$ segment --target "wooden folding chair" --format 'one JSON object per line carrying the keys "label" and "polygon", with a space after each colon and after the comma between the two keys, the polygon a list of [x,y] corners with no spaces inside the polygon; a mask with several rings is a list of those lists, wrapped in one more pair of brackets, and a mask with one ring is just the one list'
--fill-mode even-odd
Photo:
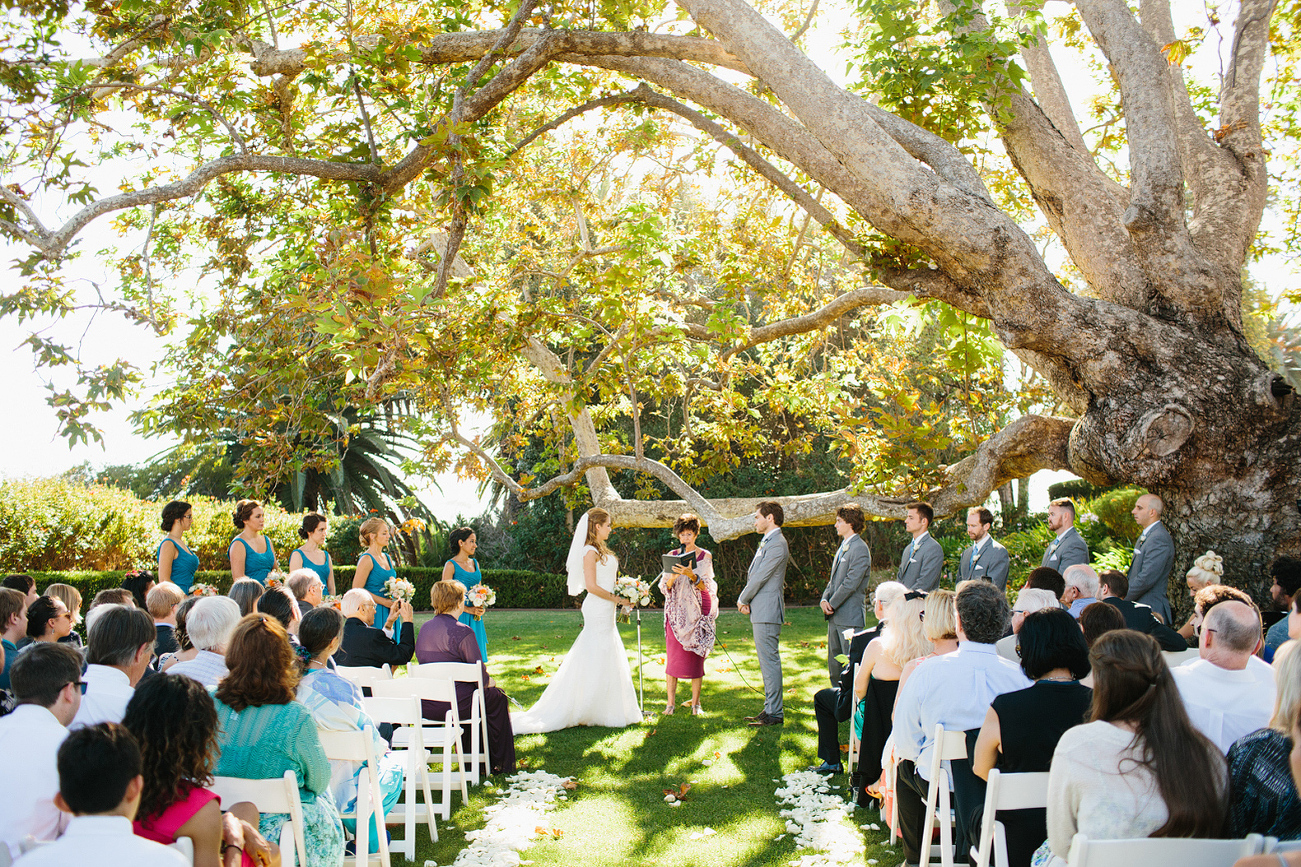
{"label": "wooden folding chair", "polygon": [[[354,819],[356,823],[354,864],[358,867],[369,863],[377,857],[382,867],[392,867],[383,818],[383,798],[379,783],[377,755],[374,748],[374,727],[368,725],[361,731],[327,731],[318,729],[318,735],[327,758],[333,761],[364,763],[358,782],[358,792],[354,811],[344,813],[343,806],[338,804],[340,819]],[[379,815],[376,827],[378,834],[378,853],[373,856],[369,853],[371,816]]]}
{"label": "wooden folding chair", "polygon": [[305,826],[301,798],[297,778],[293,771],[287,770],[281,778],[267,779],[247,779],[235,777],[215,777],[210,789],[218,795],[223,804],[232,805],[241,802],[250,802],[262,813],[286,813],[289,818],[282,827],[279,843],[283,867],[292,867],[296,864],[302,867],[312,867],[307,862],[305,840]]}

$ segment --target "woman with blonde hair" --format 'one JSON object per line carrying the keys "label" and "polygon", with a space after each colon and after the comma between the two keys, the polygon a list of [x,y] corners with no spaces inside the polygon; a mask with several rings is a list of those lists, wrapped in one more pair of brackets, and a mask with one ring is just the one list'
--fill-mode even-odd
{"label": "woman with blonde hair", "polygon": [[1256,833],[1284,840],[1301,840],[1301,796],[1291,775],[1289,757],[1293,749],[1292,724],[1301,708],[1301,653],[1297,653],[1298,641],[1289,641],[1277,649],[1273,666],[1277,690],[1275,709],[1268,726],[1239,738],[1229,749],[1230,796],[1226,834],[1231,837]]}
{"label": "woman with blonde hair", "polygon": [[568,574],[567,587],[570,595],[587,594],[582,604],[583,628],[545,691],[529,711],[510,715],[515,734],[548,732],[579,725],[622,727],[643,719],[623,644],[614,620],[621,600],[613,593],[618,572],[618,559],[605,544],[612,530],[612,518],[606,510],[594,507],[580,518],[573,537],[566,565]]}
{"label": "woman with blonde hair", "polygon": [[910,660],[904,667],[899,680],[900,689],[915,670],[925,659],[956,651],[959,647],[956,631],[956,592],[938,588],[927,595],[923,612],[924,623],[923,632],[927,640],[931,642],[932,648],[930,653]]}
{"label": "woman with blonde hair", "polygon": [[79,648],[83,646],[83,638],[77,630],[83,619],[80,612],[82,604],[82,595],[75,587],[62,583],[53,583],[46,587],[44,595],[58,599],[63,602],[72,618],[72,629],[67,635],[59,639],[59,642],[71,644]]}
{"label": "woman with blonde hair", "polygon": [[[381,518],[375,517],[364,521],[359,528],[359,542],[367,548],[360,557],[354,574],[353,588],[368,592],[377,606],[372,627],[384,629],[394,602],[387,594],[386,582],[397,575],[391,559],[383,550],[392,536],[388,522]],[[402,626],[400,618],[394,626],[395,631],[400,631]]]}
{"label": "woman with blonde hair", "polygon": [[[1191,597],[1195,598],[1198,592],[1208,586],[1223,583],[1223,559],[1213,551],[1208,551],[1196,559],[1193,566],[1186,572],[1185,579]],[[1188,642],[1190,647],[1196,647],[1196,625],[1192,617],[1177,632]]]}

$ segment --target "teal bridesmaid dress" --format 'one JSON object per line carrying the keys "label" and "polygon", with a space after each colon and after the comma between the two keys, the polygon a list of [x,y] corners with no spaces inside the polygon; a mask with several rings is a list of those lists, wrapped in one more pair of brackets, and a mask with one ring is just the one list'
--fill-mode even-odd
{"label": "teal bridesmaid dress", "polygon": [[[471,628],[475,636],[482,658],[486,664],[488,658],[486,632],[483,621],[466,612],[458,618],[461,623]],[[482,573],[476,560],[472,560],[475,567],[474,571],[467,571],[454,560],[447,561],[453,564],[455,580],[460,581],[468,591],[476,585],[482,582]]]}
{"label": "teal bridesmaid dress", "polygon": [[[364,587],[366,591],[382,598],[389,599],[385,584],[390,579],[396,577],[396,570],[381,566],[378,560],[368,552],[363,552],[362,558],[370,558],[372,565]],[[377,605],[373,627],[382,629],[386,623],[390,610]],[[395,623],[394,628],[395,636],[399,634],[402,626],[400,617]],[[390,564],[391,558],[385,555]]]}
{"label": "teal bridesmaid dress", "polygon": [[170,543],[177,549],[171,565],[170,582],[176,584],[188,597],[195,582],[195,574],[199,565],[199,560],[193,552],[179,545],[168,536],[160,542],[156,555],[156,562],[160,562],[163,545]]}
{"label": "teal bridesmaid dress", "polygon": [[274,550],[269,538],[264,536],[267,545],[265,553],[258,553],[243,539],[237,535],[232,542],[232,546],[237,541],[245,546],[245,576],[256,580],[265,587],[269,573],[275,568],[276,562]]}

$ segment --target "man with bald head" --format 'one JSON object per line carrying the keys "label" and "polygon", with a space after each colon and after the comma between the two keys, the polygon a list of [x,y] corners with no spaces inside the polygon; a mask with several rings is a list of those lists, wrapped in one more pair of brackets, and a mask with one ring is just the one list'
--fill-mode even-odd
{"label": "man with bald head", "polygon": [[1254,655],[1263,644],[1260,614],[1254,605],[1230,598],[1211,608],[1200,627],[1200,658],[1173,669],[1173,674],[1191,721],[1226,754],[1236,739],[1268,725],[1274,709],[1276,690],[1271,667]]}
{"label": "man with bald head", "polygon": [[1171,611],[1168,599],[1168,581],[1174,562],[1175,547],[1169,533],[1160,520],[1164,502],[1156,495],[1148,493],[1139,497],[1132,511],[1133,517],[1142,529],[1134,548],[1133,559],[1127,574],[1130,585],[1125,599],[1147,605],[1169,625],[1171,619]]}

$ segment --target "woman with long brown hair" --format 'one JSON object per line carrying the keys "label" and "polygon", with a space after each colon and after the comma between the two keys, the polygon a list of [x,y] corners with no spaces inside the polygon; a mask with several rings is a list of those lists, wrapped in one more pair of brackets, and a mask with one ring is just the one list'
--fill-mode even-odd
{"label": "woman with long brown hair", "polygon": [[612,518],[607,511],[595,507],[580,517],[567,559],[568,589],[571,596],[587,591],[582,607],[584,622],[583,628],[552,680],[537,702],[529,711],[511,715],[514,734],[547,732],[580,725],[622,727],[640,721],[642,716],[633,684],[628,659],[615,623],[615,616],[620,600],[613,592],[618,571],[618,559],[605,544],[612,530]]}
{"label": "woman with long brown hair", "polygon": [[1150,837],[1216,837],[1224,824],[1227,802],[1227,769],[1224,756],[1190,721],[1172,675],[1154,638],[1129,629],[1104,633],[1088,652],[1095,682],[1089,722],[1064,732],[1054,752],[1049,779],[1047,814],[1048,842],[1035,854],[1034,865],[1067,858],[1074,833],[1081,832],[1096,840]]}
{"label": "woman with long brown hair", "polygon": [[[215,690],[215,702],[220,730],[217,775],[256,779],[275,779],[291,769],[298,778],[302,802],[309,865],[340,865],[344,854],[343,827],[329,792],[332,768],[321,746],[314,719],[306,707],[295,700],[300,669],[284,628],[271,615],[256,613],[245,616],[236,627],[226,650],[227,673]],[[287,814],[264,814],[258,829],[268,839],[277,839]]]}

